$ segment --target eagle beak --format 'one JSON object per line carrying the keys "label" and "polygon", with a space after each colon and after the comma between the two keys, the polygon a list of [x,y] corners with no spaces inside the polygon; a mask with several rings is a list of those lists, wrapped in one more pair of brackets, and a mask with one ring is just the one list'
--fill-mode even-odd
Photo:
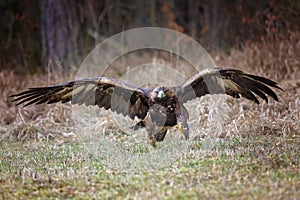
{"label": "eagle beak", "polygon": [[162,91],[160,90],[157,95],[158,98],[162,98],[166,96],[165,95],[164,91]]}

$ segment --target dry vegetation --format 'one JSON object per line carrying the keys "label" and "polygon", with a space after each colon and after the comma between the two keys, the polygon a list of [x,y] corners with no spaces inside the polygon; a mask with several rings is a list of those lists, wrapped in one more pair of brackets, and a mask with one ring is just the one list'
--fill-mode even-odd
{"label": "dry vegetation", "polygon": [[[190,102],[187,106],[192,116],[190,122],[194,143],[192,147],[175,162],[165,168],[153,172],[125,173],[112,170],[103,165],[90,155],[78,138],[71,113],[70,105],[31,106],[27,108],[17,108],[9,100],[8,96],[12,94],[23,90],[28,87],[46,85],[62,81],[59,76],[37,75],[24,77],[8,70],[0,71],[0,87],[2,95],[0,102],[0,142],[1,146],[0,161],[0,198],[25,198],[29,197],[60,198],[74,197],[79,199],[100,198],[124,199],[145,198],[192,198],[198,197],[203,198],[262,199],[267,198],[276,199],[297,199],[300,194],[300,154],[299,149],[300,139],[300,33],[288,33],[285,38],[271,37],[262,38],[259,42],[246,42],[241,50],[231,49],[230,56],[225,56],[220,53],[212,53],[218,66],[238,68],[248,72],[268,77],[278,82],[283,91],[277,91],[280,101],[276,102],[271,100],[268,104],[263,103],[256,105],[246,100],[236,100],[231,98],[221,99],[222,106],[216,106],[210,102],[210,98],[203,98],[199,100]],[[101,131],[115,139],[129,140],[132,136],[124,134],[112,121],[108,111],[96,120],[95,130]],[[214,138],[218,143],[205,149],[205,138]],[[207,152],[203,155],[203,149]]]}

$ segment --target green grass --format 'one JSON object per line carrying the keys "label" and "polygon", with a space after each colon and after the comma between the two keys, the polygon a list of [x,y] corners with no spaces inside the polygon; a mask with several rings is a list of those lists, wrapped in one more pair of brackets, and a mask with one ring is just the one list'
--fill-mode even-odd
{"label": "green grass", "polygon": [[88,152],[82,144],[74,142],[59,145],[52,141],[29,141],[23,142],[2,140],[0,156],[0,194],[3,199],[15,198],[19,199],[32,198],[70,198],[81,199],[100,198],[117,199],[150,198],[177,199],[200,198],[205,199],[209,198],[222,199],[247,199],[251,198],[258,199],[296,199],[300,194],[300,160],[299,147],[300,143],[299,136],[293,137],[279,137],[272,135],[265,136],[254,136],[237,139],[229,139],[223,140],[205,156],[196,153],[201,149],[200,141],[177,161],[168,167],[153,172],[128,173],[115,171],[105,167],[92,156]]}

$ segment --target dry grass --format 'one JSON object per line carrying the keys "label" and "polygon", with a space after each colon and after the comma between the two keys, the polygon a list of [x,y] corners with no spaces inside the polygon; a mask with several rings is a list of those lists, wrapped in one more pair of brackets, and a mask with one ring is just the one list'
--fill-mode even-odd
{"label": "dry grass", "polygon": [[[127,173],[120,173],[104,166],[88,153],[78,138],[76,133],[78,129],[72,117],[70,104],[63,105],[35,106],[22,109],[16,107],[9,101],[8,96],[29,87],[51,84],[55,82],[65,81],[58,78],[39,75],[24,77],[16,75],[10,71],[0,71],[0,85],[2,96],[0,100],[1,124],[0,194],[2,198],[24,198],[28,197],[61,198],[75,197],[80,198],[125,198],[129,199],[138,198],[202,198],[263,199],[261,198],[295,199],[299,196],[300,186],[300,154],[299,150],[300,138],[300,33],[291,33],[285,38],[263,38],[261,42],[243,44],[243,50],[232,49],[229,57],[216,52],[213,57],[219,66],[239,68],[250,73],[266,76],[278,82],[283,91],[278,91],[279,102],[270,101],[268,105],[263,103],[256,105],[246,100],[236,100],[231,98],[207,97],[190,102],[186,105],[191,115],[189,124],[192,130],[193,146],[175,162],[165,168],[153,172]],[[108,136],[113,140],[124,144],[137,136],[126,134],[115,125],[109,111],[101,112],[95,112],[100,115],[95,119],[89,120],[93,125],[91,129]],[[218,141],[212,145],[207,138]],[[84,118],[78,123],[89,123]],[[137,149],[137,151],[153,151],[148,149]],[[219,101],[217,107],[212,103]]]}

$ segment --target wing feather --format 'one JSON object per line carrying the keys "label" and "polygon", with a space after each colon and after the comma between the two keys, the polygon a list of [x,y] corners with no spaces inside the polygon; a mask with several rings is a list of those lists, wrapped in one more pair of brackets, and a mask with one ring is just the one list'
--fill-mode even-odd
{"label": "wing feather", "polygon": [[276,88],[282,90],[277,84],[277,83],[269,79],[263,77],[245,73],[239,70],[232,69],[214,68],[208,68],[198,73],[185,82],[183,85],[173,88],[176,92],[181,102],[184,103],[195,98],[203,96],[207,94],[221,94],[223,93],[231,96],[235,98],[239,98],[242,96],[256,103],[260,103],[259,102],[256,96],[258,96],[268,103],[268,95],[278,102],[278,98],[276,94],[271,88]]}
{"label": "wing feather", "polygon": [[143,119],[148,111],[148,92],[136,86],[112,78],[100,77],[99,78],[81,79],[68,82],[47,87],[30,88],[23,92],[16,94],[10,96],[17,105],[23,104],[24,107],[33,104],[39,104],[46,103],[48,104],[60,102],[64,103],[69,102],[73,104],[97,105],[106,109],[110,109],[119,113],[130,116],[132,119],[136,116],[139,118]]}

